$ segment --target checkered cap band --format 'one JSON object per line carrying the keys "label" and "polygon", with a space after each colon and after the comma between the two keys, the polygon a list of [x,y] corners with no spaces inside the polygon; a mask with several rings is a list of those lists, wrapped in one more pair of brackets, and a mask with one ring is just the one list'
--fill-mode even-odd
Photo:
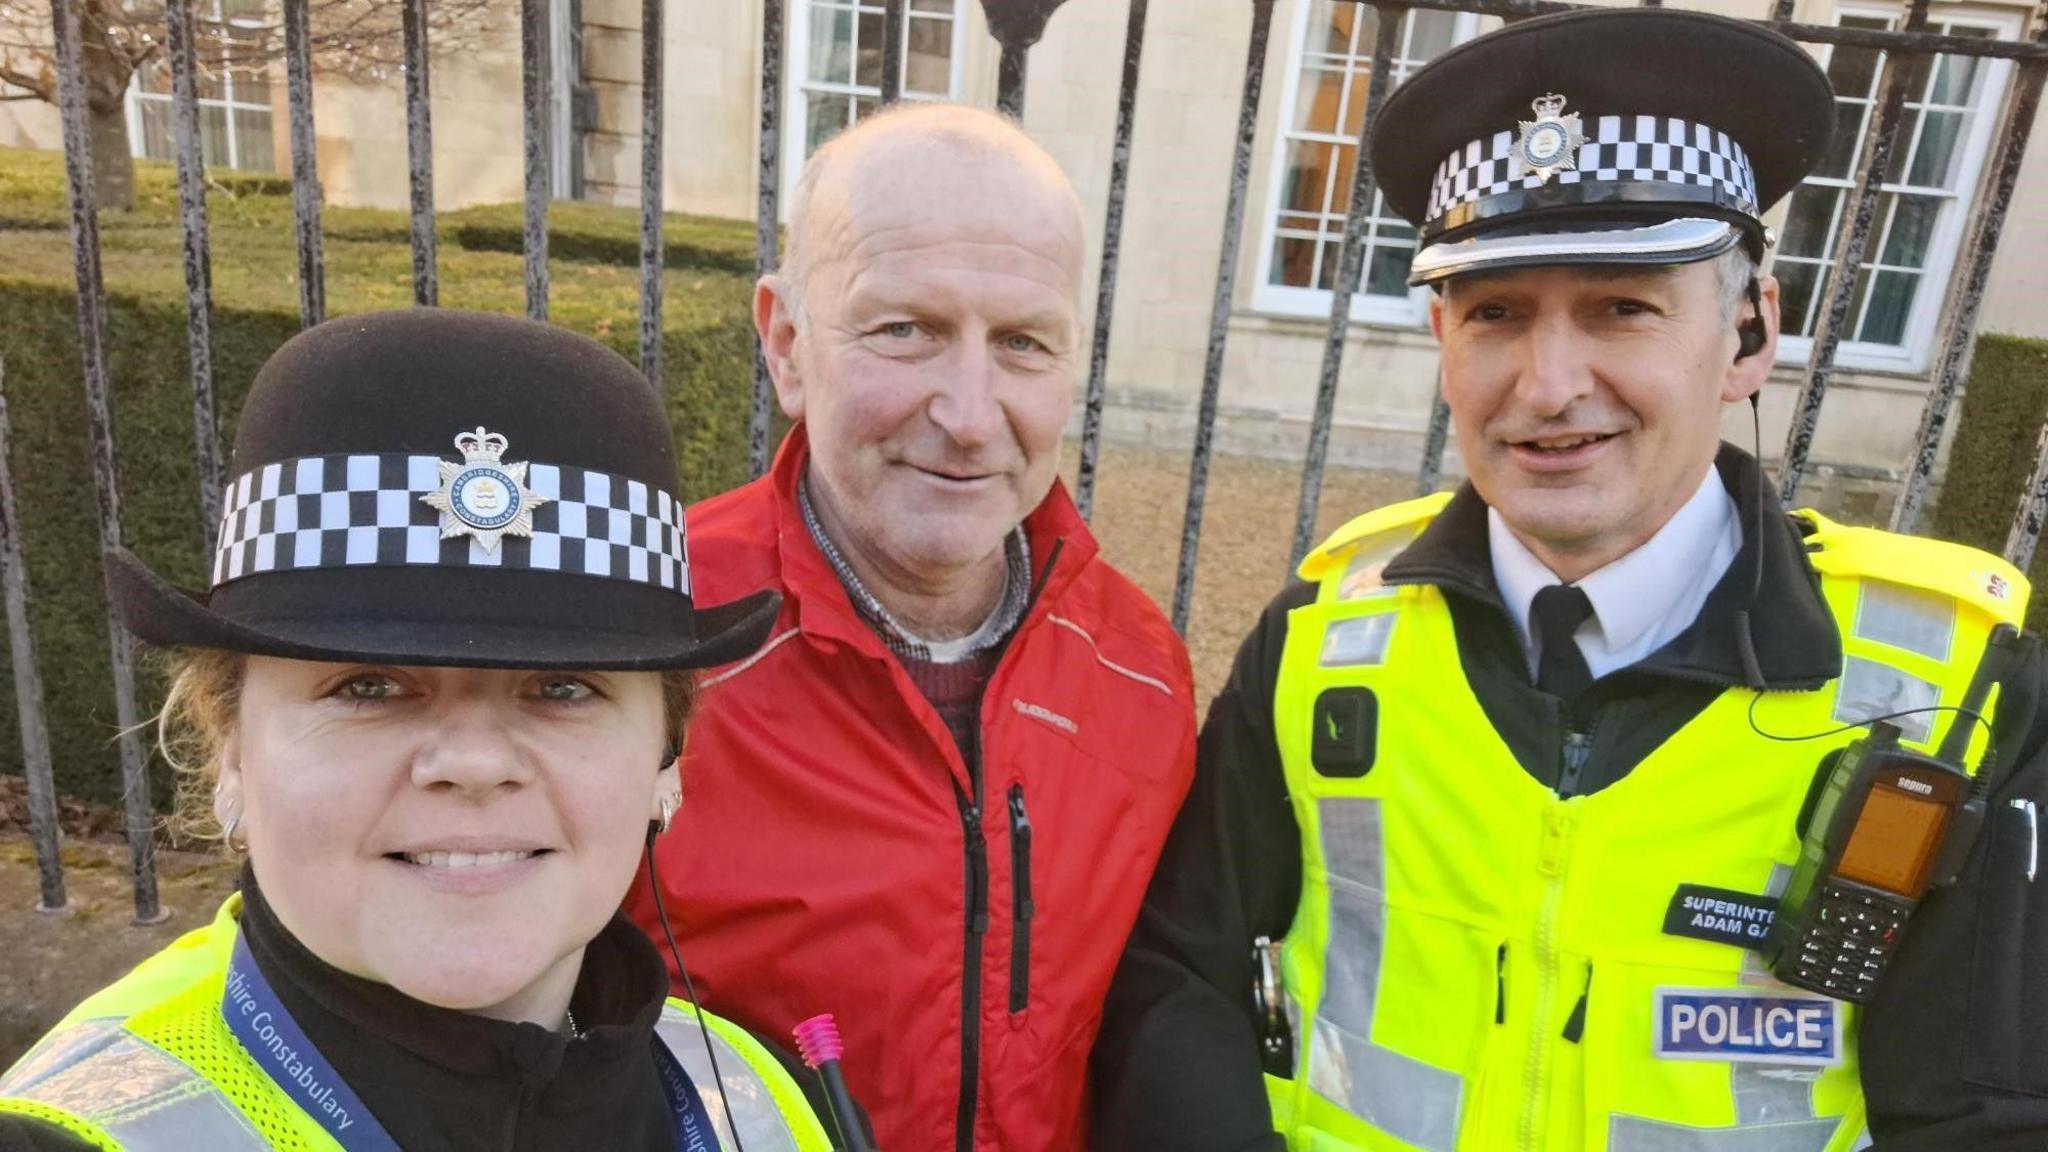
{"label": "checkered cap band", "polygon": [[239,477],[227,490],[212,574],[213,587],[261,573],[320,568],[425,565],[542,570],[629,580],[690,594],[682,503],[668,492],[602,472],[538,463],[529,463],[525,487],[545,500],[532,510],[532,537],[504,535],[490,551],[470,535],[441,538],[442,514],[420,498],[441,489],[440,458],[429,455],[382,454],[309,457],[266,465]]}
{"label": "checkered cap band", "polygon": [[[1593,182],[1626,183],[1653,181],[1714,188],[1735,199],[1752,216],[1758,213],[1758,195],[1754,172],[1743,148],[1725,134],[1704,125],[1666,116],[1598,116],[1578,151],[1576,169],[1557,170],[1550,182],[1564,184]],[[1543,181],[1524,167],[1516,145],[1518,132],[1502,131],[1454,150],[1435,171],[1426,220],[1437,221],[1455,207],[1512,190],[1542,186]]]}

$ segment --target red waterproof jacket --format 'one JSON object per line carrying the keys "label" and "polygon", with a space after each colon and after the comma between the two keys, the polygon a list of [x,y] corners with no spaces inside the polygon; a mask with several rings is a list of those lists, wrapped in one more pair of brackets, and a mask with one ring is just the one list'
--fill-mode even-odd
{"label": "red waterproof jacket", "polygon": [[[686,746],[682,810],[657,849],[665,903],[699,994],[711,1010],[786,1042],[795,1023],[833,1012],[845,1042],[847,1081],[872,1118],[882,1152],[1072,1152],[1083,1147],[1085,1070],[1107,988],[1164,839],[1191,779],[1195,742],[1190,664],[1183,645],[1152,601],[1106,562],[1061,486],[1025,520],[1039,592],[993,673],[982,704],[982,780],[972,780],[947,728],[854,607],[805,527],[795,496],[809,454],[801,425],[788,436],[770,476],[688,509],[693,594],[717,604],[769,587],[782,590],[785,605],[766,645],[749,659],[707,672]],[[625,908],[660,940],[644,876]]]}

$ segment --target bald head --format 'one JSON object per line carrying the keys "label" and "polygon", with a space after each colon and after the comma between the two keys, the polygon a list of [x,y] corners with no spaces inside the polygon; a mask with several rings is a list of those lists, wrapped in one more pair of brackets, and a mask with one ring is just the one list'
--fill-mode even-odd
{"label": "bald head", "polygon": [[[787,250],[779,277],[786,289],[800,298],[819,266],[857,255],[863,234],[930,222],[933,212],[956,214],[966,228],[993,222],[1040,247],[1042,256],[1070,266],[1077,300],[1085,240],[1080,199],[1057,162],[1010,119],[987,110],[956,104],[906,103],[872,114],[821,147],[809,160],[793,195]],[[1003,221],[975,220],[998,213]]]}
{"label": "bald head", "polygon": [[875,114],[813,156],[793,204],[788,262],[757,285],[754,321],[783,412],[802,425],[809,446],[808,491],[822,527],[880,602],[928,639],[966,636],[984,621],[1006,577],[1005,540],[1052,488],[1077,373],[1083,236],[1079,202],[1057,163],[1010,122],[987,112],[955,106],[915,105]]}

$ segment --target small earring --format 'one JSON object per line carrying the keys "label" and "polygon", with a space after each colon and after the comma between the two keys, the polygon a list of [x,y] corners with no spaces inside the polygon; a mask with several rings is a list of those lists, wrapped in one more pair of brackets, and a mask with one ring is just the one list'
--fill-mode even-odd
{"label": "small earring", "polygon": [[233,838],[242,817],[238,809],[229,814],[222,824],[222,840],[231,849],[235,848]]}
{"label": "small earring", "polygon": [[669,829],[680,804],[680,795],[676,793],[668,793],[663,795],[660,801],[660,816],[659,825],[661,833],[666,833]]}

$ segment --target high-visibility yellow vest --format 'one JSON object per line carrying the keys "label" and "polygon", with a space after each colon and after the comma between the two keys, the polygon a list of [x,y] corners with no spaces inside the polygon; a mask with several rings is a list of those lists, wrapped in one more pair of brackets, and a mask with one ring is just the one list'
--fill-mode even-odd
{"label": "high-visibility yellow vest", "polygon": [[[1269,1080],[1277,1124],[1297,1150],[1488,1152],[1842,1152],[1866,1144],[1852,1009],[1773,982],[1756,950],[1664,932],[1680,884],[1775,896],[1796,862],[1796,819],[1823,755],[1857,733],[1797,744],[1759,738],[1750,725],[1782,735],[1818,733],[1899,709],[1959,702],[1994,624],[2020,621],[2028,582],[2004,561],[1960,546],[1836,525],[1809,511],[1807,548],[1846,649],[1843,673],[1818,691],[1764,693],[1730,688],[1613,786],[1564,800],[1528,774],[1492,727],[1464,676],[1444,594],[1432,586],[1382,587],[1378,573],[1444,506],[1444,495],[1384,509],[1351,522],[1302,563],[1301,576],[1319,587],[1314,603],[1292,611],[1273,704],[1276,736],[1304,850],[1302,895],[1283,953],[1282,973],[1297,1036],[1295,1078]],[[1770,1048],[1772,1062],[1659,1056],[1660,997],[1766,996],[1722,1011],[1713,1039],[1726,1039],[1726,1020],[1774,1003],[1767,1025],[1775,1042],[1806,1035],[1826,1062]],[[1312,765],[1315,703],[1326,690],[1363,688],[1377,699],[1375,759],[1362,776],[1324,775]],[[1931,752],[1953,713],[1901,718],[1906,746]]]}
{"label": "high-visibility yellow vest", "polygon": [[[254,1062],[221,1017],[221,1004],[242,901],[237,894],[226,900],[212,924],[188,933],[124,978],[86,1000],[0,1079],[0,1111],[47,1120],[111,1152],[239,1152],[271,1149],[340,1152],[340,1145]],[[656,1035],[696,1085],[721,1082],[741,1139],[749,1151],[829,1152],[831,1146],[822,1125],[783,1066],[742,1028],[705,1013],[722,1076],[714,1078],[693,1009],[672,998],[656,1026]],[[717,1107],[718,1094],[706,1091],[706,1107]]]}

